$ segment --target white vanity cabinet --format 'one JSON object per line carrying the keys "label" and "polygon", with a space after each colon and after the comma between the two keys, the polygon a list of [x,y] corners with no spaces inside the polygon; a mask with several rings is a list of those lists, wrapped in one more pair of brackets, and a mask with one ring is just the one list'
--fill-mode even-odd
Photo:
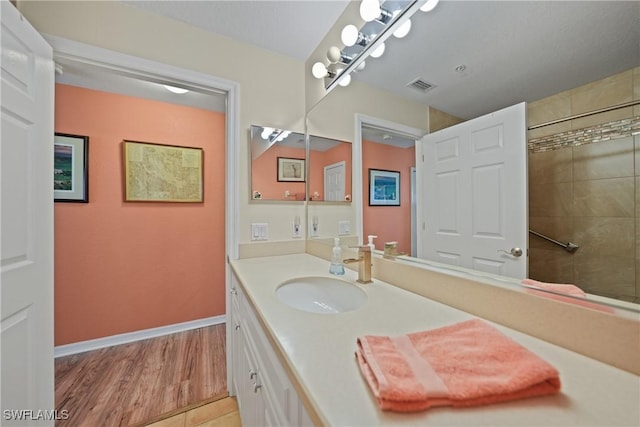
{"label": "white vanity cabinet", "polygon": [[237,398],[243,426],[309,426],[313,425],[261,325],[237,278],[233,274],[230,289],[230,322],[231,344],[227,359],[229,368],[232,372],[232,382],[230,390]]}

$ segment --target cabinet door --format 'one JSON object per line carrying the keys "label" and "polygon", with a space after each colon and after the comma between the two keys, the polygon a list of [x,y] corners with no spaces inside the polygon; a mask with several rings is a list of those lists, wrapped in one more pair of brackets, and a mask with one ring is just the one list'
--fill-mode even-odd
{"label": "cabinet door", "polygon": [[230,299],[230,315],[229,319],[231,342],[227,359],[232,378],[233,390],[237,396],[243,426],[259,426],[312,425],[284,369],[268,339],[253,308],[245,297],[243,289],[236,277],[232,276]]}
{"label": "cabinet door", "polygon": [[260,380],[258,368],[243,330],[240,327],[240,353],[239,357],[237,381],[238,387],[238,403],[243,426],[247,427],[256,426],[262,427],[266,425],[265,416],[265,407]]}
{"label": "cabinet door", "polygon": [[228,321],[228,333],[230,337],[230,346],[227,353],[227,369],[231,374],[230,378],[229,391],[231,395],[238,395],[239,391],[239,379],[241,376],[240,362],[241,356],[241,331],[242,323],[239,315],[238,294],[237,287],[233,281],[230,293],[230,311]]}

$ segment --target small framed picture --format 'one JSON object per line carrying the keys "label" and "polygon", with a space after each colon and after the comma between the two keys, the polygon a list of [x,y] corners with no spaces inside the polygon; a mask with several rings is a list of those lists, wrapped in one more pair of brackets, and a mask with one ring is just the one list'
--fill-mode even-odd
{"label": "small framed picture", "polygon": [[75,202],[88,203],[88,147],[89,137],[85,136],[75,135],[60,133],[55,133],[54,138],[54,202]]}
{"label": "small framed picture", "polygon": [[369,169],[369,206],[400,206],[400,172],[374,169]]}
{"label": "small framed picture", "polygon": [[305,182],[305,159],[293,158],[277,157],[277,181],[282,182]]}

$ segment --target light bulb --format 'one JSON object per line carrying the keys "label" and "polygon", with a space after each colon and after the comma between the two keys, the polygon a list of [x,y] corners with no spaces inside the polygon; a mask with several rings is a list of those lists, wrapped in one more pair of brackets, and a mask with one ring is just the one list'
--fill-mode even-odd
{"label": "light bulb", "polygon": [[420,7],[420,11],[425,12],[429,12],[434,9],[439,2],[439,0],[427,0],[425,4],[424,5]]}
{"label": "light bulb", "polygon": [[381,13],[380,5],[378,0],[362,0],[360,7],[360,15],[364,21],[369,22],[379,17]]}
{"label": "light bulb", "polygon": [[359,30],[355,25],[349,24],[343,28],[341,35],[341,40],[345,46],[354,46],[358,39]]}
{"label": "light bulb", "polygon": [[269,134],[270,136],[274,129],[269,127],[264,127],[262,132],[261,135],[262,139],[268,139],[269,136]]}
{"label": "light bulb", "polygon": [[376,58],[378,58],[383,55],[383,54],[385,50],[385,45],[386,44],[382,43],[371,53],[371,57]]}
{"label": "light bulb", "polygon": [[321,62],[316,62],[312,67],[312,74],[315,78],[320,79],[327,76],[328,75],[328,71],[326,66]]}
{"label": "light bulb", "polygon": [[342,77],[340,81],[338,83],[340,86],[345,87],[349,85],[351,81],[351,75],[347,75],[343,77]]}
{"label": "light bulb", "polygon": [[406,36],[409,32],[411,28],[411,20],[407,19],[399,28],[394,31],[393,35],[397,38],[402,38]]}
{"label": "light bulb", "polygon": [[361,72],[360,71],[364,70],[366,64],[364,60],[355,68],[356,73],[357,72]]}
{"label": "light bulb", "polygon": [[328,49],[327,53],[327,57],[330,63],[337,63],[341,58],[341,52],[339,48],[334,46],[332,46]]}

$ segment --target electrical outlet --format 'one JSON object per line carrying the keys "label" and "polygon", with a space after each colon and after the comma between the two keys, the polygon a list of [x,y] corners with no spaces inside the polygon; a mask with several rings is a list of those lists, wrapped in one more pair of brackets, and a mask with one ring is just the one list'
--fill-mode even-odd
{"label": "electrical outlet", "polygon": [[311,237],[318,237],[319,233],[319,219],[317,215],[312,216],[312,222],[310,232]]}
{"label": "electrical outlet", "polygon": [[338,234],[341,235],[349,235],[350,233],[350,221],[348,220],[343,220],[338,222]]}
{"label": "electrical outlet", "polygon": [[251,223],[251,240],[254,241],[268,240],[268,223]]}
{"label": "electrical outlet", "polygon": [[292,225],[292,237],[295,238],[301,238],[302,236],[301,225],[294,222],[294,223],[290,224]]}

